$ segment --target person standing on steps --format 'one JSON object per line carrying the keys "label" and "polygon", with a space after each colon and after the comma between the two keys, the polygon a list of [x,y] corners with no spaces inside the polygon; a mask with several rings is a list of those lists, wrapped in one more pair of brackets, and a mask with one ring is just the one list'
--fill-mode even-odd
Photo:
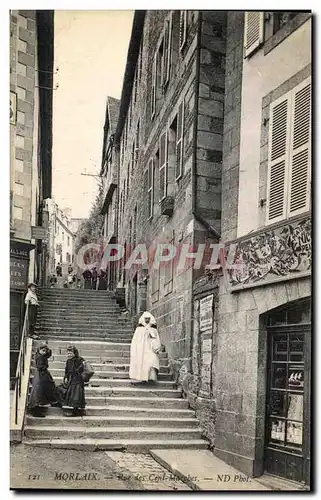
{"label": "person standing on steps", "polygon": [[62,386],[58,387],[58,397],[60,405],[73,408],[71,416],[84,415],[85,401],[84,380],[82,374],[84,370],[84,359],[79,356],[78,349],[72,345],[67,348],[67,358],[64,378]]}
{"label": "person standing on steps", "polygon": [[91,289],[92,287],[92,274],[89,268],[88,268],[83,272],[84,284],[84,288],[87,289]]}
{"label": "person standing on steps", "polygon": [[95,290],[96,290],[97,286],[98,275],[96,267],[94,267],[92,271],[92,289]]}
{"label": "person standing on steps", "polygon": [[98,290],[107,290],[107,276],[106,272],[102,269],[100,269],[99,278],[98,286]]}
{"label": "person standing on steps", "polygon": [[57,277],[62,277],[62,267],[60,263],[58,263],[56,267],[56,271]]}
{"label": "person standing on steps", "polygon": [[29,326],[29,331],[28,333],[31,338],[37,339],[39,338],[35,333],[35,329],[37,318],[39,304],[37,295],[36,290],[37,285],[34,283],[30,283],[28,286],[28,291],[25,298],[25,304],[29,306],[28,314]]}
{"label": "person standing on steps", "polygon": [[29,403],[29,407],[34,416],[44,417],[43,408],[49,405],[54,406],[58,404],[55,383],[48,369],[49,365],[48,360],[51,357],[52,353],[47,344],[41,343],[35,354],[36,372],[34,376],[32,386]]}
{"label": "person standing on steps", "polygon": [[138,382],[148,383],[149,382],[156,383],[159,369],[160,368],[159,355],[158,355],[162,348],[157,329],[156,321],[153,315],[147,311],[140,317],[138,326],[134,333],[130,349],[130,361],[129,376],[133,383]]}

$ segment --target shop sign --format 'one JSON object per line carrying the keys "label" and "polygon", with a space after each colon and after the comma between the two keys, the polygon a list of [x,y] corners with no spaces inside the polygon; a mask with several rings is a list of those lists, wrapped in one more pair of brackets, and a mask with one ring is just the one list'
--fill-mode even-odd
{"label": "shop sign", "polygon": [[28,270],[28,261],[24,259],[18,258],[11,255],[10,258],[10,288],[13,289],[24,290],[27,288]]}
{"label": "shop sign", "polygon": [[206,297],[205,297],[200,300],[200,332],[204,331],[209,330],[212,328],[213,320],[213,294],[210,295]]}

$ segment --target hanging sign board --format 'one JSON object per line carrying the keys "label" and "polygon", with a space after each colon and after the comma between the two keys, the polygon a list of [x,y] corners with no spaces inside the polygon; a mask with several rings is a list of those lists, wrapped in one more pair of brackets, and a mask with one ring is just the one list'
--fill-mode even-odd
{"label": "hanging sign board", "polygon": [[200,302],[200,331],[202,332],[211,329],[213,324],[213,294],[208,296],[201,299]]}

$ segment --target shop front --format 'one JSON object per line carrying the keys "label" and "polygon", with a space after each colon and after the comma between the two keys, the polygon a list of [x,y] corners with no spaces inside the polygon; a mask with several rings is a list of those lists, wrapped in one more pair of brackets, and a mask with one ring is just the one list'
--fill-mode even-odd
{"label": "shop front", "polygon": [[275,313],[268,318],[268,325],[266,329],[268,345],[266,421],[265,452],[265,470],[269,473],[307,484],[309,484],[310,472],[310,379],[311,343],[310,301],[303,301]]}
{"label": "shop front", "polygon": [[10,380],[15,376],[16,366],[19,353],[21,336],[24,316],[24,297],[27,291],[29,263],[29,253],[35,246],[27,243],[12,241],[10,243]]}

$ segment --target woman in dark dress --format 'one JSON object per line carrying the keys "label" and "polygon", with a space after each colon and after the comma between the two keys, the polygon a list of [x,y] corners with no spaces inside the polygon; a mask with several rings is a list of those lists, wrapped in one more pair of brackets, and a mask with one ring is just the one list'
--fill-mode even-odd
{"label": "woman in dark dress", "polygon": [[84,368],[84,359],[79,356],[78,349],[74,346],[69,346],[67,349],[67,354],[68,358],[66,363],[64,381],[65,390],[63,395],[60,389],[60,401],[61,405],[73,408],[73,415],[78,415],[82,414],[85,407],[85,402],[84,381],[82,375]]}
{"label": "woman in dark dress", "polygon": [[98,291],[99,290],[107,290],[107,276],[106,272],[102,269],[101,268],[99,275]]}
{"label": "woman in dark dress", "polygon": [[46,344],[41,344],[37,350],[35,355],[36,367],[37,370],[33,380],[29,403],[29,407],[34,414],[38,414],[41,412],[41,408],[50,405],[57,404],[57,397],[55,383],[48,369],[49,364],[48,359],[52,356],[52,352]]}

